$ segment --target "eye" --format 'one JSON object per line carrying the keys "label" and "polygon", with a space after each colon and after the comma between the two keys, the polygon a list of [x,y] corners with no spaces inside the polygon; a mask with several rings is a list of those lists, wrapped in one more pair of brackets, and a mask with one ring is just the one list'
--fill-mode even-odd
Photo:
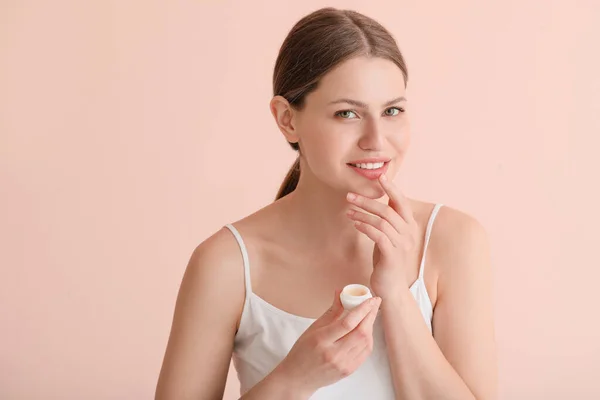
{"label": "eye", "polygon": [[356,115],[353,111],[349,110],[343,110],[338,112],[334,115],[342,117],[344,119],[351,119],[347,117],[348,113],[351,114]]}
{"label": "eye", "polygon": [[397,110],[398,112],[394,114],[387,114],[385,115],[391,116],[395,116],[401,113],[405,112],[405,110],[403,108],[393,107],[386,110],[386,113],[391,110]]}

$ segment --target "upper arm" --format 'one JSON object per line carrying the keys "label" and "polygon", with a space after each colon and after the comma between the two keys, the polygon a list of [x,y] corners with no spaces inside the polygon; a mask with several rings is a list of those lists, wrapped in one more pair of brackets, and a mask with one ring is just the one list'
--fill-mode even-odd
{"label": "upper arm", "polygon": [[177,298],[170,334],[156,390],[156,399],[166,400],[171,399],[216,399],[222,397],[230,364],[236,327],[244,300],[243,271],[241,256],[233,237],[222,229],[197,247],[191,256],[183,277]]}
{"label": "upper arm", "polygon": [[477,220],[456,210],[449,209],[447,213],[445,226],[448,230],[441,242],[439,252],[442,265],[438,283],[438,297],[433,318],[434,337],[446,358],[470,389],[477,399],[495,399],[497,387],[497,370],[492,291],[492,273],[489,241],[486,231]]}

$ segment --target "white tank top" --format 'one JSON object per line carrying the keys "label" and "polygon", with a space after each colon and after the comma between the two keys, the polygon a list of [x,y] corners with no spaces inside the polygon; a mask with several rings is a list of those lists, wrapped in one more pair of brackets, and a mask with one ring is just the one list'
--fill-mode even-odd
{"label": "white tank top", "polygon": [[[238,331],[235,336],[233,354],[233,361],[240,384],[240,394],[242,395],[269,374],[283,359],[304,331],[313,323],[315,319],[294,315],[278,308],[261,298],[252,291],[248,253],[239,231],[230,223],[226,227],[233,233],[240,247],[244,263],[246,295]],[[338,399],[350,400],[361,399],[394,400],[395,398],[388,360],[384,334],[380,316],[375,319],[373,334],[374,340],[372,353],[355,372],[331,385],[319,389],[310,398],[311,400]],[[433,223],[442,204],[436,204],[430,216],[426,230],[425,242],[418,277],[410,288],[431,333],[433,309],[424,281],[424,273],[425,257]]]}

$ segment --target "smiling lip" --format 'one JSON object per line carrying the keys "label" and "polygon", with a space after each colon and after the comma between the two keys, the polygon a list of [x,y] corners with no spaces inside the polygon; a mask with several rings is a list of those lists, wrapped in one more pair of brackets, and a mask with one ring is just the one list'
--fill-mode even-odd
{"label": "smiling lip", "polygon": [[[348,163],[348,166],[356,172],[366,178],[372,180],[376,180],[383,174],[387,172],[388,167],[389,163],[389,159],[384,159],[378,158],[380,159],[371,158],[373,159],[366,159],[351,163]],[[350,164],[355,164],[370,163],[384,162],[384,165],[382,167],[375,169],[363,169]]]}
{"label": "smiling lip", "polygon": [[352,164],[371,163],[376,163],[381,162],[388,163],[390,160],[390,158],[384,158],[378,157],[380,158],[367,158],[353,161],[347,164]]}

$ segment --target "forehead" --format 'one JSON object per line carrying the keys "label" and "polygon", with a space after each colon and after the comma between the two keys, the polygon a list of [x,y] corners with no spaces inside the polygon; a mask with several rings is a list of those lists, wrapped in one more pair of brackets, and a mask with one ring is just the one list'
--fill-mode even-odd
{"label": "forehead", "polygon": [[405,86],[403,74],[399,67],[390,60],[379,58],[356,57],[341,63],[321,78],[318,88],[309,95],[315,102],[322,103],[341,97],[347,97],[375,105],[379,104],[399,96],[405,95]]}

